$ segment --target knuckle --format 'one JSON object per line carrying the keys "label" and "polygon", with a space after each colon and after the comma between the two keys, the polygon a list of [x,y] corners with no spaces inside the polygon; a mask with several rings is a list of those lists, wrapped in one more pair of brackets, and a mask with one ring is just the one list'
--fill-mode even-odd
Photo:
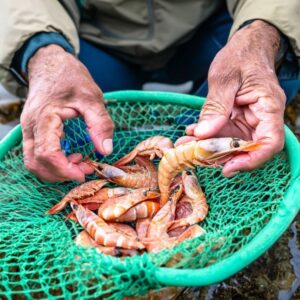
{"label": "knuckle", "polygon": [[278,85],[277,84],[276,93],[277,95],[280,100],[285,103],[286,101],[286,95],[283,89]]}
{"label": "knuckle", "polygon": [[114,125],[113,121],[111,117],[103,105],[102,107],[102,105],[97,108],[99,109],[91,109],[86,113],[89,114],[89,113],[94,116],[94,121],[96,121],[101,129],[99,130],[104,130],[102,129],[108,130],[112,130],[114,129]]}
{"label": "knuckle", "polygon": [[103,96],[102,92],[99,87],[95,84],[91,84],[93,85],[89,85],[86,87],[82,87],[80,91],[81,94],[80,97],[81,98],[85,99],[87,101],[94,102],[96,101],[101,103],[102,101],[103,103]]}
{"label": "knuckle", "polygon": [[53,160],[54,158],[54,153],[50,151],[44,147],[38,147],[35,151],[35,157],[37,160],[38,161],[45,161],[49,162]]}
{"label": "knuckle", "polygon": [[23,128],[27,128],[26,127],[30,126],[30,125],[32,122],[27,114],[22,113],[20,117],[20,123]]}
{"label": "knuckle", "polygon": [[222,115],[226,115],[227,109],[224,103],[221,102],[219,98],[215,97],[209,97],[203,106],[201,114],[203,114],[207,115],[211,113],[215,114],[217,113]]}
{"label": "knuckle", "polygon": [[24,164],[27,170],[32,173],[36,173],[37,167],[36,169],[36,164],[32,161],[33,160],[25,157],[24,158]]}

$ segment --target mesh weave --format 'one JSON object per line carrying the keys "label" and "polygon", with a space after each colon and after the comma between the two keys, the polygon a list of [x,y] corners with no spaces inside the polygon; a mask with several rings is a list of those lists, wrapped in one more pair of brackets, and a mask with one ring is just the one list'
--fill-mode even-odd
{"label": "mesh weave", "polygon": [[[128,258],[118,258],[106,256],[98,253],[93,249],[86,249],[75,245],[73,239],[81,229],[79,225],[65,219],[65,215],[70,212],[69,206],[58,215],[46,216],[45,212],[62,198],[58,190],[65,193],[75,186],[76,182],[52,184],[41,182],[23,167],[21,144],[10,151],[0,165],[1,180],[0,189],[0,298],[7,299],[50,298],[55,296],[56,299],[75,298],[92,299],[96,298],[121,299],[125,296],[140,295],[160,286],[155,277],[155,270],[162,266],[177,268],[201,268],[224,259],[248,243],[265,225],[278,208],[290,179],[289,166],[283,153],[278,155],[261,169],[249,173],[241,174],[236,178],[229,179],[222,177],[221,170],[213,167],[197,168],[197,176],[209,202],[209,215],[201,224],[208,232],[203,236],[183,243],[169,251],[165,250],[157,254],[145,254]],[[114,154],[102,160],[110,163],[126,154],[141,140],[154,135],[167,135],[174,141],[184,134],[185,126],[196,121],[199,112],[181,105],[171,105],[132,103],[123,103],[108,104],[108,109],[116,125],[114,140]],[[84,156],[94,149],[86,132],[83,120],[79,118],[65,122],[66,137],[62,144],[66,153],[81,152]],[[97,159],[102,158],[96,154],[92,158]]]}

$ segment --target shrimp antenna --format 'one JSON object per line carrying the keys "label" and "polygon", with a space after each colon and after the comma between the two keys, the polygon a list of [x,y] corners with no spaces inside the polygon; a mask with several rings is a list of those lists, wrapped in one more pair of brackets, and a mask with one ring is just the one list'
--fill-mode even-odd
{"label": "shrimp antenna", "polygon": [[93,153],[97,150],[95,148],[91,150],[83,159],[83,161],[84,161],[88,159],[89,159],[89,158],[91,155]]}

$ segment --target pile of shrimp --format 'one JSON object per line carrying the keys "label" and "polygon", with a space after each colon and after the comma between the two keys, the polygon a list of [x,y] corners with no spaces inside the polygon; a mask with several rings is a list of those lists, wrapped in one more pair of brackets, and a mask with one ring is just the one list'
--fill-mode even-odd
{"label": "pile of shrimp", "polygon": [[[48,210],[47,214],[55,214],[61,211],[69,204],[72,210],[68,218],[80,224],[84,230],[75,238],[75,243],[84,247],[94,247],[98,252],[119,257],[136,255],[145,252],[158,252],[164,249],[169,249],[188,239],[195,238],[205,234],[205,231],[198,223],[204,220],[208,213],[208,205],[204,194],[192,169],[196,166],[216,165],[217,160],[229,157],[236,152],[256,150],[258,143],[247,142],[234,138],[218,138],[200,141],[193,141],[175,148],[169,137],[155,136],[147,139],[138,144],[132,151],[111,165],[94,161],[88,158],[84,161],[92,166],[99,179],[86,182],[74,188],[64,196],[61,201]],[[152,161],[156,157],[160,160],[157,168]],[[112,182],[114,187],[108,187]]]}

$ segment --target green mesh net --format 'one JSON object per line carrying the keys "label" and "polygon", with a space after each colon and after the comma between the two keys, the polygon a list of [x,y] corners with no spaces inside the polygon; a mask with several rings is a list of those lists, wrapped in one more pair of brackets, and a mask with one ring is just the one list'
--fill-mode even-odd
{"label": "green mesh net", "polygon": [[[70,212],[70,206],[57,215],[45,215],[46,211],[61,199],[61,191],[65,193],[78,184],[74,182],[52,184],[41,182],[24,168],[22,157],[22,145],[20,144],[9,151],[0,165],[1,180],[0,189],[0,299],[26,299],[33,298],[42,299],[61,298],[96,299],[94,298],[121,299],[125,296],[141,295],[152,289],[158,289],[162,285],[156,280],[155,272],[160,267],[184,269],[199,269],[222,261],[250,242],[268,222],[277,211],[290,180],[290,169],[284,153],[279,154],[262,168],[250,173],[245,173],[231,179],[224,178],[218,168],[197,168],[197,174],[200,184],[203,188],[209,204],[209,215],[201,224],[208,233],[196,239],[186,241],[171,250],[158,253],[124,258],[117,258],[100,254],[93,249],[76,246],[73,241],[81,229],[80,225],[65,219],[65,215]],[[109,163],[118,159],[128,152],[140,141],[154,135],[167,135],[174,141],[184,134],[185,126],[197,120],[199,112],[184,105],[116,102],[108,104],[108,109],[116,125],[113,154],[101,160]],[[65,122],[65,139],[62,144],[66,153],[80,152],[84,155],[88,154],[93,148],[82,119],[79,118]],[[92,159],[101,159],[97,153]]]}

